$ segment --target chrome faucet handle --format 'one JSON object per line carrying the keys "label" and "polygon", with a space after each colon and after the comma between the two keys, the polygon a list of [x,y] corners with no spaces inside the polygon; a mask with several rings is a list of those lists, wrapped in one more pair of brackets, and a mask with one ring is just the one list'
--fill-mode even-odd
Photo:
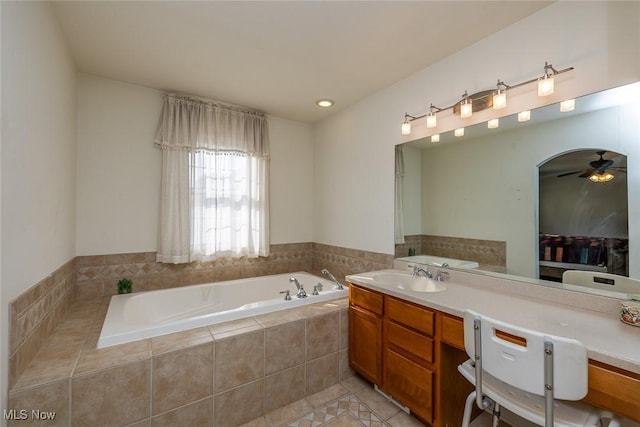
{"label": "chrome faucet handle", "polygon": [[292,299],[290,294],[290,290],[286,289],[288,290],[282,291],[281,290],[280,294],[285,294],[285,295],[284,299],[287,300],[287,301]]}
{"label": "chrome faucet handle", "polygon": [[319,282],[314,286],[313,290],[312,295],[319,295],[319,290],[320,292],[323,288],[323,285]]}
{"label": "chrome faucet handle", "polygon": [[444,276],[449,276],[449,272],[442,270],[438,270],[438,271],[435,278],[436,281],[444,281]]}
{"label": "chrome faucet handle", "polygon": [[296,295],[299,298],[306,298],[307,296],[307,294],[303,287],[303,285],[300,285],[300,287]]}

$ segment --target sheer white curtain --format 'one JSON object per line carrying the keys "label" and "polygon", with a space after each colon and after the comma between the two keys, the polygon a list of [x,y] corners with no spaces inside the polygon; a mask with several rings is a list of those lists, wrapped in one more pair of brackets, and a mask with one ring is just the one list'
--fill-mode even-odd
{"label": "sheer white curtain", "polygon": [[268,162],[269,152],[265,114],[219,104],[165,94],[162,121],[154,143],[162,149],[163,160],[162,167],[160,224],[157,262],[177,263],[211,260],[221,256],[248,257],[269,256],[268,211]]}
{"label": "sheer white curtain", "polygon": [[403,196],[403,183],[405,171],[404,168],[404,159],[402,147],[398,144],[395,148],[395,198],[394,221],[395,226],[394,231],[394,243],[397,244],[405,243],[404,230],[404,219]]}

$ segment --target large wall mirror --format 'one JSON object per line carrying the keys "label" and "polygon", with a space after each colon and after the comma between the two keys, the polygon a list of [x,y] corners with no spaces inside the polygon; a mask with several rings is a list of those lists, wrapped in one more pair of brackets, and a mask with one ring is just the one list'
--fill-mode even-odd
{"label": "large wall mirror", "polygon": [[[417,253],[429,254],[429,248],[455,248],[463,243],[476,247],[477,259],[472,259],[474,251],[466,252],[463,259],[480,262],[478,273],[506,275],[532,283],[557,286],[539,269],[546,256],[541,235],[554,234],[568,238],[611,239],[617,243],[617,255],[622,257],[628,277],[640,279],[640,132],[640,82],[576,98],[574,111],[561,112],[558,103],[532,110],[530,121],[519,122],[517,115],[500,118],[499,128],[489,129],[486,122],[467,127],[463,137],[455,137],[452,132],[440,132],[440,142],[435,143],[428,137],[400,145],[404,161],[401,191],[403,232],[409,243],[396,246],[396,256],[403,256],[408,247]],[[606,164],[615,177],[611,182],[597,183],[585,178],[585,171]],[[586,224],[595,209],[609,222],[605,228],[561,227],[561,224]],[[552,204],[573,203],[563,211],[571,212],[572,218],[559,217],[556,225],[548,214],[556,208],[548,205],[553,196]],[[559,196],[569,186],[581,187],[571,198]],[[484,251],[502,251],[495,262],[487,260]],[[419,248],[411,248],[415,235],[423,238]],[[624,194],[625,200],[612,202],[613,193]],[[542,185],[548,196],[542,196],[542,212],[539,192]],[[553,261],[567,261],[555,252]],[[587,196],[599,192],[600,198]],[[561,159],[555,166],[552,159]]]}

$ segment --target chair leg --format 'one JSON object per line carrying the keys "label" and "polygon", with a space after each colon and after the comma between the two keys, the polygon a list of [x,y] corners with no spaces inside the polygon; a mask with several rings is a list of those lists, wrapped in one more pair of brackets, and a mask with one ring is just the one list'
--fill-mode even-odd
{"label": "chair leg", "polygon": [[494,406],[492,413],[493,414],[492,419],[492,427],[498,427],[500,420],[500,405],[497,403],[495,403]]}
{"label": "chair leg", "polygon": [[476,392],[474,389],[468,396],[466,400],[465,405],[464,413],[462,422],[461,427],[469,427],[472,410],[472,408],[474,404],[476,396]]}

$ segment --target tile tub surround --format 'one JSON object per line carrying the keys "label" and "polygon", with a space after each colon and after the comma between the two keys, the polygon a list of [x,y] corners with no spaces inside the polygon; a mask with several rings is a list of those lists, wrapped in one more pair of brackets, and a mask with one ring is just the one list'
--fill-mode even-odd
{"label": "tile tub surround", "polygon": [[77,299],[85,300],[117,294],[117,281],[125,277],[132,279],[134,292],[161,289],[260,276],[300,271],[321,275],[322,268],[328,268],[337,279],[343,281],[346,275],[393,267],[393,255],[384,254],[314,243],[293,243],[285,244],[271,245],[269,257],[253,258],[223,258],[209,262],[197,262],[185,264],[170,264],[156,263],[156,252],[87,256],[77,256]]}
{"label": "tile tub surround", "polygon": [[497,272],[506,272],[506,242],[498,241],[475,239],[427,235],[414,235],[412,236],[405,236],[405,243],[395,245],[395,257],[406,257],[410,248],[415,249],[417,255],[425,254],[443,257],[477,261],[482,269]]}
{"label": "tile tub surround", "polygon": [[[9,409],[38,409],[57,412],[55,426],[123,426],[140,422],[144,425],[175,425],[175,420],[190,420],[189,425],[237,426],[263,416],[276,409],[321,391],[354,374],[348,366],[348,299],[343,299],[296,308],[101,349],[95,347],[108,306],[109,297],[75,302],[9,393]],[[9,425],[31,425],[25,421],[10,421]]]}
{"label": "tile tub surround", "polygon": [[10,323],[9,387],[13,386],[18,378],[35,356],[41,345],[56,327],[64,316],[67,309],[72,304],[75,287],[76,270],[75,259],[72,259],[60,267],[9,303]]}

